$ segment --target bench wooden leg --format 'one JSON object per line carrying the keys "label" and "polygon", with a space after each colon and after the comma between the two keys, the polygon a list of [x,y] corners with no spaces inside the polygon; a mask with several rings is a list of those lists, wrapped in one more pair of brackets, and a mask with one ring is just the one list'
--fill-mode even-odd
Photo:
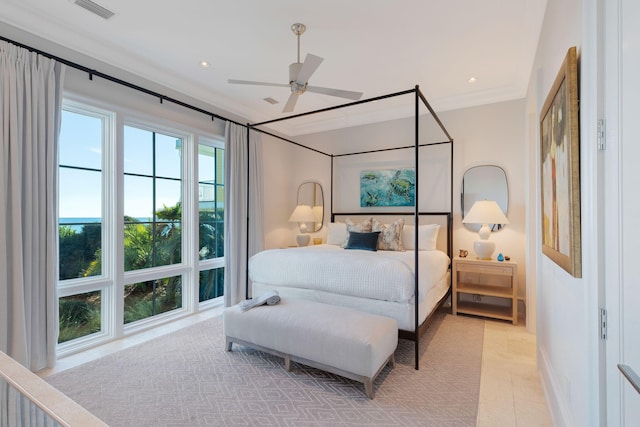
{"label": "bench wooden leg", "polygon": [[369,378],[365,378],[364,381],[364,386],[366,395],[371,399],[374,399],[374,394],[373,381]]}
{"label": "bench wooden leg", "polygon": [[289,355],[285,355],[284,358],[284,362],[286,371],[289,372],[291,371],[291,360]]}
{"label": "bench wooden leg", "polygon": [[232,340],[231,342],[227,336],[226,339],[226,351],[231,351],[232,349]]}
{"label": "bench wooden leg", "polygon": [[395,369],[396,365],[395,358],[395,354],[392,354],[390,357],[389,363],[392,369]]}

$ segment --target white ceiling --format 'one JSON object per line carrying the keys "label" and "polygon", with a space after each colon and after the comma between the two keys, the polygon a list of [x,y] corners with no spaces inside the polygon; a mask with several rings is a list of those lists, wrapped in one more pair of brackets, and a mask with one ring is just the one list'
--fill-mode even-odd
{"label": "white ceiling", "polygon": [[[319,0],[230,0],[226,1],[182,0],[94,0],[116,14],[110,20],[104,20],[75,5],[73,0],[0,0],[0,20],[243,117],[254,123],[281,117],[281,111],[290,93],[288,88],[234,85],[226,83],[228,78],[288,84],[288,65],[296,60],[296,38],[289,27],[299,21],[308,27],[301,39],[301,61],[308,52],[325,59],[310,80],[311,85],[363,92],[366,99],[419,86],[437,112],[525,97],[545,6],[546,0]],[[293,135],[412,114],[411,110],[394,108],[393,103],[380,102],[369,105],[347,121],[337,113],[308,117],[276,126],[277,130]],[[338,105],[350,101],[325,95],[306,93],[299,98],[295,113]],[[280,104],[272,105],[264,101],[267,96],[278,100]],[[208,69],[198,65],[203,59],[212,64]],[[470,76],[478,80],[468,84]]]}

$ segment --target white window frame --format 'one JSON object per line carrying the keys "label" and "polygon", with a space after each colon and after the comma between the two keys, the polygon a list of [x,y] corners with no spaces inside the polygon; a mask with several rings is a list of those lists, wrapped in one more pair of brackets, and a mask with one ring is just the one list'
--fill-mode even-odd
{"label": "white window frame", "polygon": [[[198,148],[200,144],[225,150],[225,146],[224,141],[221,137],[217,138],[213,137],[199,137],[193,147],[196,147],[195,156],[195,190],[194,194],[199,195],[199,177]],[[200,272],[212,269],[224,268],[225,264],[225,257],[219,257],[203,260],[199,260],[199,255],[197,251],[197,245],[193,245],[196,247],[195,260],[197,260],[197,270],[196,277],[199,282]],[[199,295],[196,291],[195,302],[202,309],[216,306],[220,306],[223,302],[221,297],[215,298],[205,301],[199,303]],[[199,214],[198,209],[195,209],[195,220],[194,222],[197,226],[199,222]],[[225,194],[227,190],[227,183],[224,181]],[[199,283],[197,288],[199,291]]]}
{"label": "white window frame", "polygon": [[[134,112],[121,107],[83,98],[72,94],[65,94],[62,108],[79,114],[98,115],[108,120],[103,126],[102,157],[102,275],[58,281],[58,298],[94,291],[101,291],[101,331],[56,345],[59,358],[120,338],[208,309],[223,305],[223,297],[218,297],[199,304],[199,274],[201,270],[224,267],[224,257],[200,261],[198,254],[198,145],[202,143],[224,149],[224,139],[222,135],[208,134],[185,124],[175,123]],[[182,139],[182,263],[167,266],[154,267],[147,269],[124,272],[124,164],[124,126],[130,126]],[[159,278],[182,275],[182,308],[124,324],[124,289],[126,285]]]}

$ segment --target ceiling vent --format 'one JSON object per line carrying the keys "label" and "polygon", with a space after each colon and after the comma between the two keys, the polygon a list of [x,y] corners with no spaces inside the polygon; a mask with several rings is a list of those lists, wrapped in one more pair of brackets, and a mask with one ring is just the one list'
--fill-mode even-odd
{"label": "ceiling vent", "polygon": [[90,0],[74,0],[74,3],[79,6],[94,14],[99,16],[104,19],[107,20],[114,16],[115,13],[96,3]]}

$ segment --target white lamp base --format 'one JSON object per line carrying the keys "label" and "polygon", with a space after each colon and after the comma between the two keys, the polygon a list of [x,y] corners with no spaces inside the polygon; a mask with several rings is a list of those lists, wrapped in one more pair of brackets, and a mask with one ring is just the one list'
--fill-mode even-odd
{"label": "white lamp base", "polygon": [[477,258],[482,259],[488,260],[492,259],[492,256],[495,250],[495,242],[488,240],[478,240],[474,242],[473,248],[476,254]]}
{"label": "white lamp base", "polygon": [[298,234],[296,237],[296,239],[298,246],[307,246],[309,243],[310,239],[310,235],[308,234]]}

